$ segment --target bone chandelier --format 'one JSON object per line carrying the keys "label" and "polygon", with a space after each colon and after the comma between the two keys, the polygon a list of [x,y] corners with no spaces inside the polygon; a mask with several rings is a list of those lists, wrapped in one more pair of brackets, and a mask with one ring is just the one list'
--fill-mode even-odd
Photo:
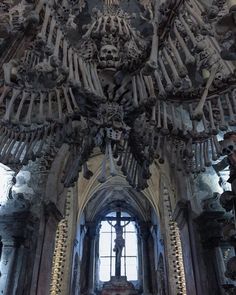
{"label": "bone chandelier", "polygon": [[215,28],[217,22],[220,29],[222,16],[228,13],[227,2],[215,0],[211,6],[202,1],[192,0],[167,1],[161,4],[157,0],[131,1],[104,0],[99,4],[95,1],[52,0],[22,1],[15,6],[4,0],[0,5],[2,30],[7,32],[8,38],[2,38],[1,48],[8,54],[1,59],[4,71],[4,82],[1,87],[0,108],[1,112],[0,133],[0,161],[17,169],[31,160],[49,155],[53,158],[57,150],[66,142],[70,148],[63,180],[65,187],[71,186],[77,180],[81,169],[85,178],[93,176],[86,163],[96,146],[105,154],[102,166],[102,172],[98,179],[101,183],[106,180],[106,164],[109,163],[111,175],[116,175],[119,166],[130,184],[137,189],[141,190],[147,187],[147,181],[151,176],[149,168],[156,158],[161,164],[167,156],[170,160],[170,165],[185,173],[201,173],[222,155],[222,149],[216,134],[232,129],[236,124],[236,106],[235,69],[232,62],[222,59],[220,52],[220,44],[224,44],[224,53],[232,42],[231,34],[217,35]]}

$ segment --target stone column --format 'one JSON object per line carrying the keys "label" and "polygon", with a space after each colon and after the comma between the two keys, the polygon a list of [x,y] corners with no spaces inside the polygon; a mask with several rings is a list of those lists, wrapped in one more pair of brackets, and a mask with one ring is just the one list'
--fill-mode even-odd
{"label": "stone column", "polygon": [[89,262],[88,287],[88,294],[91,295],[95,294],[95,282],[96,264],[96,244],[97,232],[97,228],[95,223],[89,223],[88,228],[88,233],[90,240],[90,253]]}
{"label": "stone column", "polygon": [[148,247],[148,240],[150,233],[148,224],[144,223],[143,223],[141,224],[140,225],[140,230],[141,244],[142,262],[142,268],[143,286],[143,295],[151,294],[150,293],[150,288],[149,281],[150,283],[149,266]]}
{"label": "stone column", "polygon": [[17,277],[16,279],[17,262],[17,256],[18,250],[23,240],[21,240],[13,237],[10,237],[2,239],[2,254],[0,264],[0,270],[1,274],[0,281],[0,293],[6,295],[14,294],[13,293],[15,288],[18,282]]}

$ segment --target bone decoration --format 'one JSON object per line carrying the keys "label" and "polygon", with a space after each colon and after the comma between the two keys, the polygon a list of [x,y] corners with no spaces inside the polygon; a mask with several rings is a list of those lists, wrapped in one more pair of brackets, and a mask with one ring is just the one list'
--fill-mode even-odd
{"label": "bone decoration", "polygon": [[[41,0],[36,3],[24,6],[25,1],[21,1],[10,11],[12,30],[25,33],[25,37],[11,43],[12,49],[3,52],[0,92],[0,159],[4,164],[11,165],[16,169],[50,153],[50,147],[60,148],[64,144],[68,145],[69,154],[62,179],[64,186],[69,187],[75,183],[81,173],[88,180],[94,173],[88,169],[87,162],[94,150],[99,148],[102,154],[101,171],[96,180],[102,183],[122,172],[128,183],[139,191],[148,187],[148,181],[151,176],[150,167],[155,161],[161,164],[165,162],[178,171],[184,174],[196,174],[203,173],[223,155],[221,146],[218,141],[222,133],[234,130],[236,125],[235,68],[233,63],[224,57],[221,51],[221,33],[225,32],[224,21],[229,27],[236,7],[229,8],[230,19],[221,16],[223,4],[206,5],[195,0],[175,1],[101,0],[95,5],[95,1],[47,1]],[[39,20],[34,22],[37,29],[33,31],[28,28],[25,11]]]}

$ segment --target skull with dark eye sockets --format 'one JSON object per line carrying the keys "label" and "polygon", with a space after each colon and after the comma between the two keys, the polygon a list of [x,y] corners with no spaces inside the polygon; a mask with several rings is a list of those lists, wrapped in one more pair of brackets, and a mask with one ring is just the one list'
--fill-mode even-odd
{"label": "skull with dark eye sockets", "polygon": [[113,45],[105,45],[101,48],[99,57],[100,65],[103,68],[118,68],[120,64],[120,61],[119,52],[118,48]]}

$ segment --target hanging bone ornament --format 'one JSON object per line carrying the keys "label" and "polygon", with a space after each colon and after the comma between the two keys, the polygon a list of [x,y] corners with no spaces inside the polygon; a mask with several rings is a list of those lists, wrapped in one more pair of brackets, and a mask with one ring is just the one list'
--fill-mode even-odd
{"label": "hanging bone ornament", "polygon": [[188,73],[187,69],[182,60],[177,48],[176,47],[176,46],[173,41],[171,37],[169,35],[168,41],[175,58],[178,65],[178,71],[181,78],[185,77]]}
{"label": "hanging bone ornament", "polygon": [[[32,160],[44,157],[53,162],[58,151],[64,144],[68,145],[68,157],[64,170],[63,183],[67,188],[77,181],[80,173],[88,180],[93,174],[88,168],[88,162],[94,147],[106,154],[101,161],[101,172],[98,178],[99,182],[106,182],[108,175],[114,176],[123,173],[129,185],[138,190],[145,189],[151,176],[150,168],[156,157],[158,164],[163,164],[165,160],[180,173],[201,173],[222,155],[222,147],[217,141],[218,128],[222,133],[235,125],[236,105],[234,67],[232,63],[220,60],[220,46],[231,34],[225,31],[225,36],[212,35],[212,29],[220,15],[211,18],[210,6],[202,1],[167,1],[161,4],[157,1],[138,1],[133,12],[133,0],[127,2],[115,0],[99,1],[95,8],[93,1],[74,4],[77,1],[48,1],[40,0],[34,8],[39,17],[37,32],[28,34],[22,26],[24,15],[11,16],[10,26],[19,29],[24,37],[11,38],[12,45],[6,43],[7,50],[2,50],[2,44],[0,39],[0,47],[5,81],[0,81],[0,160],[18,170]],[[228,155],[229,161],[234,162],[234,151]],[[216,4],[221,9],[223,4]]]}
{"label": "hanging bone ornament", "polygon": [[195,62],[195,60],[194,56],[193,56],[188,48],[187,43],[186,45],[185,41],[180,34],[175,24],[174,23],[174,27],[173,27],[175,35],[184,53],[185,57],[185,63],[188,64],[194,64]]}
{"label": "hanging bone ornament", "polygon": [[219,65],[217,64],[215,65],[213,65],[210,72],[210,76],[207,81],[206,86],[205,86],[203,94],[196,108],[193,113],[193,119],[199,120],[202,118],[203,114],[203,108],[205,104],[209,91],[210,88],[212,84],[219,67]]}

